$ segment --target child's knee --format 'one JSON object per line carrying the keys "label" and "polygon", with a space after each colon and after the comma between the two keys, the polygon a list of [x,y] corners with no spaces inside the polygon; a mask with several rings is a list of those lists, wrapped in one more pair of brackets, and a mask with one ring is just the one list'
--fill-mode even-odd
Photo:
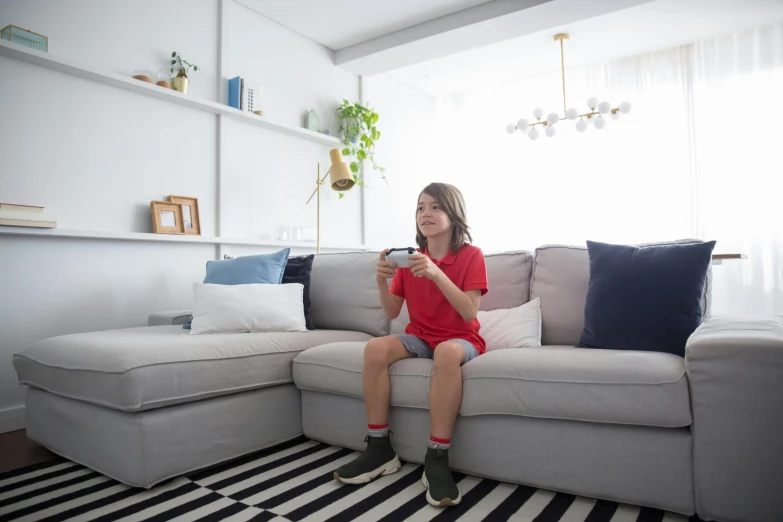
{"label": "child's knee", "polygon": [[434,354],[434,361],[437,366],[446,366],[461,365],[464,355],[464,348],[458,343],[451,341],[446,341],[437,345]]}

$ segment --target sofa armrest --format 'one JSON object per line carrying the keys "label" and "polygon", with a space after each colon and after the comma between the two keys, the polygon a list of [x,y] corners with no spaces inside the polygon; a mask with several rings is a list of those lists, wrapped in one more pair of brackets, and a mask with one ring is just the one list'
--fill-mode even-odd
{"label": "sofa armrest", "polygon": [[717,316],[705,322],[688,340],[685,353],[693,416],[694,471],[697,513],[704,520],[769,522],[781,520],[783,512],[783,458],[783,322],[777,319],[749,316]]}
{"label": "sofa armrest", "polygon": [[148,316],[148,326],[167,325],[182,325],[190,321],[192,310],[177,310],[175,311],[166,311],[153,313]]}

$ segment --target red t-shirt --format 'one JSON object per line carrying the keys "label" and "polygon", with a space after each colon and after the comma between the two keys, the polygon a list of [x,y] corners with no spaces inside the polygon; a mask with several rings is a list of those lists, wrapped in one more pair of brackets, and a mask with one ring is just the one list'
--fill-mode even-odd
{"label": "red t-shirt", "polygon": [[[391,282],[390,293],[406,299],[410,320],[405,332],[423,339],[433,351],[439,343],[453,339],[463,339],[472,343],[480,354],[484,354],[486,343],[479,333],[480,324],[477,319],[467,322],[463,319],[434,282],[424,277],[415,277],[407,267],[397,270]],[[431,257],[425,248],[425,253],[461,291],[480,290],[482,296],[489,290],[484,256],[480,248],[467,244],[461,247],[456,254],[450,251],[443,259],[437,261]]]}

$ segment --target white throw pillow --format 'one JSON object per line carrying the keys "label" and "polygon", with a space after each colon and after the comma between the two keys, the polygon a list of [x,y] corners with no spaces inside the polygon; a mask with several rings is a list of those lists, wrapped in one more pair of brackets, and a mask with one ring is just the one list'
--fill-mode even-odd
{"label": "white throw pillow", "polygon": [[307,332],[305,320],[303,301],[303,285],[298,283],[286,284],[252,284],[230,285],[194,283],[194,301],[190,334],[250,332]]}
{"label": "white throw pillow", "polygon": [[540,300],[537,296],[535,299],[518,307],[510,309],[501,309],[490,311],[478,311],[478,319],[481,324],[479,334],[486,340],[486,350],[490,351],[498,349],[510,348],[541,347],[541,321]]}

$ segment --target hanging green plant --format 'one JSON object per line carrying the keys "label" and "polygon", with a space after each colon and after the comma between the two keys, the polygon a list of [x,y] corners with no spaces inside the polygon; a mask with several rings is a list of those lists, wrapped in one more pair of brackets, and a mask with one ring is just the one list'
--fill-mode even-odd
{"label": "hanging green plant", "polygon": [[[373,109],[364,106],[357,102],[351,103],[344,99],[336,111],[342,120],[339,131],[343,133],[343,144],[342,155],[349,158],[350,164],[350,169],[353,174],[355,183],[361,186],[366,186],[361,172],[361,166],[365,160],[369,160],[374,170],[379,172],[382,179],[386,182],[385,169],[377,164],[374,159],[374,146],[382,135],[376,126],[379,116]],[[341,198],[344,193],[340,193]]]}

